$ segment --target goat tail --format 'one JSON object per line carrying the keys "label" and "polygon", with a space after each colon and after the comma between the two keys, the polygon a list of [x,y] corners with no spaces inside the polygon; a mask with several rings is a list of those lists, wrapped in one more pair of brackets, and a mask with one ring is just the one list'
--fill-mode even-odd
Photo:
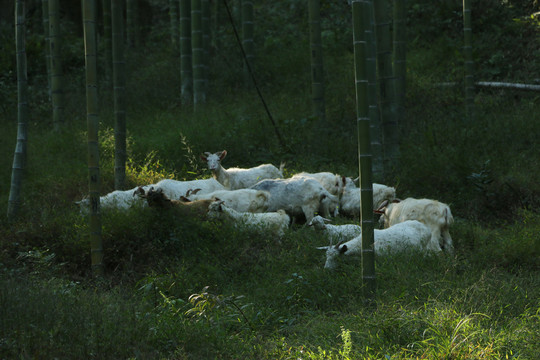
{"label": "goat tail", "polygon": [[257,212],[266,212],[268,208],[268,202],[270,197],[270,193],[266,191],[260,190],[259,190],[256,195],[255,199],[250,202],[250,206],[253,210],[250,211]]}
{"label": "goat tail", "polygon": [[451,225],[454,221],[454,219],[451,212],[449,206],[445,207],[444,212],[445,225]]}
{"label": "goat tail", "polygon": [[280,164],[279,171],[282,175],[283,178],[283,171],[285,167],[286,163],[287,162],[283,161]]}
{"label": "goat tail", "polygon": [[258,190],[256,194],[256,198],[261,201],[266,202],[268,201],[270,197],[270,193],[266,191],[262,190]]}

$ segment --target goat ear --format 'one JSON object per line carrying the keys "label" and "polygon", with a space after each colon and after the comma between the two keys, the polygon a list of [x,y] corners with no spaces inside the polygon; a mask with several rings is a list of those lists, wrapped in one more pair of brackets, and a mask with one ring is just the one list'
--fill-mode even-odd
{"label": "goat ear", "polygon": [[339,249],[341,254],[345,253],[348,249],[347,245],[344,245]]}
{"label": "goat ear", "polygon": [[219,154],[218,152],[218,156],[220,160],[220,161],[224,159],[226,157],[227,153],[227,152],[228,151],[225,150],[221,151]]}
{"label": "goat ear", "polygon": [[180,200],[184,202],[191,202],[191,200],[184,196],[180,196]]}
{"label": "goat ear", "polygon": [[203,154],[201,154],[200,157],[200,159],[206,162],[207,161],[207,157]]}
{"label": "goat ear", "polygon": [[143,186],[139,186],[133,193],[133,196],[139,195],[140,196],[144,196],[145,194],[145,192],[143,188],[141,187]]}

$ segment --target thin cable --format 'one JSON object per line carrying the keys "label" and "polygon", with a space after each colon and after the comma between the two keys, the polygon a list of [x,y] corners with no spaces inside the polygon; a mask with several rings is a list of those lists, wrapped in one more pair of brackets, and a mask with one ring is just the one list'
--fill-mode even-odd
{"label": "thin cable", "polygon": [[229,20],[231,24],[238,44],[241,50],[244,61],[247,67],[249,73],[257,92],[259,97],[274,128],[277,137],[279,142],[283,149],[287,148],[286,147],[282,139],[281,135],[277,126],[274,120],[264,99],[251,68],[250,64],[247,58],[245,51],[243,47],[239,36],[229,7],[227,3],[227,0],[223,0],[226,8]]}

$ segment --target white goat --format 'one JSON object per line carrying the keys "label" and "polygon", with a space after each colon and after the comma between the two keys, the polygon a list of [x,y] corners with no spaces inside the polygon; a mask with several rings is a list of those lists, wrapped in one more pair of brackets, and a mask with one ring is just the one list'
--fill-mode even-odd
{"label": "white goat", "polygon": [[221,160],[223,160],[227,154],[226,150],[223,151],[214,153],[214,154],[207,152],[200,156],[203,161],[207,162],[208,168],[212,171],[213,177],[227,189],[232,190],[251,187],[251,186],[264,179],[268,179],[283,178],[282,169],[283,171],[283,163],[280,170],[271,164],[265,164],[255,167],[247,169],[243,168],[234,168],[224,169],[221,164]]}
{"label": "white goat", "polygon": [[161,189],[166,196],[171,199],[180,199],[181,196],[185,196],[189,190],[199,189],[199,195],[203,194],[225,189],[225,187],[220,183],[213,178],[204,179],[187,181],[181,181],[170,179],[165,179],[158,182],[154,187]]}
{"label": "white goat", "polygon": [[224,205],[239,212],[246,212],[259,213],[266,212],[268,208],[268,204],[270,193],[266,191],[251,189],[223,190],[219,190],[204,194],[199,194],[198,189],[188,193],[187,196],[190,200],[197,200],[217,198],[224,201]]}
{"label": "white goat", "polygon": [[[138,187],[128,190],[116,190],[111,192],[106,195],[100,197],[100,209],[111,209],[113,208],[125,210],[137,204],[141,206],[147,206],[146,201],[144,201],[138,196],[136,196],[140,188],[147,190],[150,186]],[[86,198],[76,202],[75,203],[80,206],[80,210],[81,214],[88,214],[89,210],[90,202],[90,198]]]}
{"label": "white goat", "polygon": [[276,212],[258,213],[240,212],[226,206],[223,201],[213,201],[208,208],[208,218],[228,218],[238,223],[244,224],[245,226],[256,230],[265,232],[270,231],[280,238],[284,235],[290,224],[290,218],[284,210],[279,210]]}
{"label": "white goat", "polygon": [[254,189],[267,191],[271,194],[268,204],[268,211],[276,211],[283,208],[290,216],[296,217],[304,214],[307,224],[311,221],[318,210],[321,209],[324,216],[329,217],[331,211],[337,216],[337,206],[339,202],[338,198],[330,193],[316,180],[307,178],[271,179],[263,180],[250,188]]}
{"label": "white goat", "polygon": [[[117,208],[118,209],[127,209],[131,207],[135,204],[139,204],[143,206],[148,205],[139,196],[135,196],[142,188],[143,192],[149,190],[151,186],[157,189],[161,189],[166,196],[168,198],[177,200],[186,195],[187,191],[195,188],[200,189],[199,194],[207,193],[218,190],[224,189],[224,186],[214,179],[211,178],[207,179],[186,181],[179,181],[171,179],[165,179],[160,181],[154,185],[146,185],[142,187],[138,187],[128,190],[116,190],[106,195],[100,197],[100,205],[101,209]],[[81,213],[88,213],[88,209],[91,201],[87,198],[75,203],[80,206]]]}
{"label": "white goat", "polygon": [[385,227],[389,227],[407,220],[417,220],[425,224],[431,230],[431,237],[428,248],[434,251],[441,251],[441,235],[442,237],[442,244],[445,250],[451,253],[453,249],[452,239],[449,232],[449,227],[454,221],[452,214],[448,205],[431,199],[420,199],[408,198],[401,201],[391,202],[385,201],[377,211],[382,214],[380,221]]}
{"label": "white goat", "polygon": [[[341,214],[351,217],[360,217],[360,188],[356,187],[352,179],[347,178],[345,187],[343,191],[343,194],[340,200],[340,207],[339,209]],[[378,209],[385,200],[391,201],[396,198],[396,193],[395,188],[380,184],[373,183],[373,209]]]}
{"label": "white goat", "polygon": [[[421,222],[414,220],[410,220],[392,226],[383,230],[374,229],[374,244],[375,254],[384,255],[409,249],[424,250],[429,250],[428,245],[431,235],[430,229]],[[339,255],[355,255],[361,253],[362,234],[347,242],[323,247],[319,247],[319,249],[326,249],[326,258],[325,267],[330,269],[335,268],[337,259]]]}
{"label": "white goat", "polygon": [[337,196],[341,196],[346,184],[346,177],[342,176],[328,172],[310,173],[305,172],[301,172],[292,176],[292,178],[311,178],[316,180],[329,192],[333,195]]}
{"label": "white goat", "polygon": [[318,231],[324,232],[331,240],[346,241],[358,236],[361,234],[361,226],[353,224],[335,225],[328,224],[326,223],[332,221],[317,214],[311,221],[308,225],[312,226]]}

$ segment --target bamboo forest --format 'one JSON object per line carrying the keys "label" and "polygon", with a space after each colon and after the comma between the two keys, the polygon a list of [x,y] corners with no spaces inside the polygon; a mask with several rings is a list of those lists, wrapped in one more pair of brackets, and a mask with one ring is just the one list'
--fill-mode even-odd
{"label": "bamboo forest", "polygon": [[0,151],[0,177],[0,359],[507,359],[536,360],[540,349],[540,0],[0,0]]}

